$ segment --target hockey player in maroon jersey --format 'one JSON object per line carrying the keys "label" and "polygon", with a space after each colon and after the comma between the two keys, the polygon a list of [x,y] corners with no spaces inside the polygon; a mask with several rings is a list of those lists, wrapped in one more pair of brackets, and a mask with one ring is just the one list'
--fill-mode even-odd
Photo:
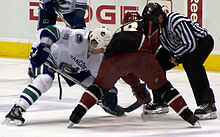
{"label": "hockey player in maroon jersey", "polygon": [[[144,90],[142,91],[146,90],[145,86],[146,86],[145,84],[141,84],[140,81],[140,79],[133,74],[131,73],[127,73],[125,74],[121,77],[126,83],[130,85],[132,89],[136,89],[134,88],[138,86],[136,85],[139,85],[139,89],[140,91],[138,96],[136,92],[135,94],[134,92],[134,95],[137,97],[135,98],[140,98],[139,96],[145,96],[141,90]],[[142,18],[138,12],[136,11],[128,11],[125,15],[122,23],[123,25],[126,24],[142,19]],[[148,91],[144,94],[149,94]],[[143,104],[149,104],[145,102],[147,101],[143,101],[146,103]],[[138,106],[141,106],[141,102],[140,105]],[[150,97],[149,95],[148,99]],[[137,89],[136,90],[137,92]]]}
{"label": "hockey player in maroon jersey", "polygon": [[[171,84],[166,78],[162,69],[156,59],[154,55],[159,46],[158,41],[158,30],[155,24],[158,23],[156,18],[148,18],[141,21],[137,21],[126,24],[121,27],[116,31],[106,49],[95,83],[88,87],[86,91],[82,96],[79,104],[75,108],[70,116],[70,123],[69,128],[75,124],[79,123],[81,119],[91,107],[97,103],[98,99],[102,96],[102,92],[112,88],[115,84],[119,78],[128,73],[132,73],[133,74],[145,82],[149,89],[156,90],[171,108],[181,117],[192,125],[199,127],[198,119],[188,107],[182,96],[180,94]],[[140,94],[142,93],[138,90],[141,86],[137,85],[133,88],[135,94]],[[94,40],[93,45],[95,48],[99,43],[100,41]],[[146,103],[144,100],[144,96],[138,96],[142,103]],[[149,25],[154,21],[153,25]]]}

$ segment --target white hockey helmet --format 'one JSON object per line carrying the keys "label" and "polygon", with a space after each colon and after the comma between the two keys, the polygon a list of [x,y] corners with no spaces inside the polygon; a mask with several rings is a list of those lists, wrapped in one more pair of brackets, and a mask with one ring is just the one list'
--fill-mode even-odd
{"label": "white hockey helmet", "polygon": [[106,27],[104,26],[100,26],[102,27],[99,27],[90,32],[89,36],[90,42],[91,44],[91,41],[95,40],[98,44],[96,47],[92,47],[90,48],[97,49],[101,48],[106,49],[106,47],[109,43],[111,39],[111,34],[110,30]]}

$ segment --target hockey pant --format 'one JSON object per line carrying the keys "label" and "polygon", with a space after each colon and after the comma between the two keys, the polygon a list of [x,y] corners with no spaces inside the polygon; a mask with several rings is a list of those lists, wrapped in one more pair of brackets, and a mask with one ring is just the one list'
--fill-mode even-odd
{"label": "hockey pant", "polygon": [[137,53],[131,53],[119,54],[110,58],[104,58],[100,67],[98,75],[96,79],[96,84],[91,85],[82,96],[80,102],[71,114],[70,119],[73,123],[79,123],[80,120],[91,107],[100,99],[101,95],[103,89],[110,89],[114,86],[118,79],[124,75],[124,74],[131,73],[135,75],[144,81],[150,89],[157,90],[161,95],[169,106],[173,108],[175,112],[179,114],[184,120],[188,120],[186,119],[193,114],[191,110],[187,107],[186,103],[183,98],[175,88],[173,88],[171,84],[167,81],[163,71],[159,64],[155,58],[152,54],[148,54],[148,52],[141,52]]}
{"label": "hockey pant", "polygon": [[[77,9],[72,12],[67,14],[63,14],[64,19],[70,24],[70,26],[74,28],[75,29],[82,29],[86,27],[85,21],[84,19],[85,11],[80,9]],[[46,10],[41,9],[39,10],[39,14],[38,29],[39,29],[47,27],[49,25],[55,25],[56,23],[57,18],[57,14],[54,12],[53,14],[49,14]]]}

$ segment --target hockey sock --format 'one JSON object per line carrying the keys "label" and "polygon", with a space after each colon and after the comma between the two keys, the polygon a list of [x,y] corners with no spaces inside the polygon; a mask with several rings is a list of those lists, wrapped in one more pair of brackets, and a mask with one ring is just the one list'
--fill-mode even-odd
{"label": "hockey sock", "polygon": [[25,110],[29,107],[40,97],[42,93],[33,85],[29,84],[23,91],[19,98],[18,102],[16,104],[20,106]]}
{"label": "hockey sock", "polygon": [[80,122],[81,119],[90,108],[96,104],[101,97],[101,89],[96,85],[92,85],[90,86],[89,86],[86,92],[84,92],[81,98],[80,102],[73,111],[69,119],[71,119],[69,120],[76,124]]}

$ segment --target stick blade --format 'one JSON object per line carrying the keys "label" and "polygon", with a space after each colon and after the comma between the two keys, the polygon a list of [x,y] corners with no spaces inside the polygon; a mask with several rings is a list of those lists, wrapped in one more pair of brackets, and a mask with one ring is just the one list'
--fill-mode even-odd
{"label": "stick blade", "polygon": [[68,126],[66,127],[69,128],[73,128],[74,126],[73,127],[74,123],[70,121]]}

